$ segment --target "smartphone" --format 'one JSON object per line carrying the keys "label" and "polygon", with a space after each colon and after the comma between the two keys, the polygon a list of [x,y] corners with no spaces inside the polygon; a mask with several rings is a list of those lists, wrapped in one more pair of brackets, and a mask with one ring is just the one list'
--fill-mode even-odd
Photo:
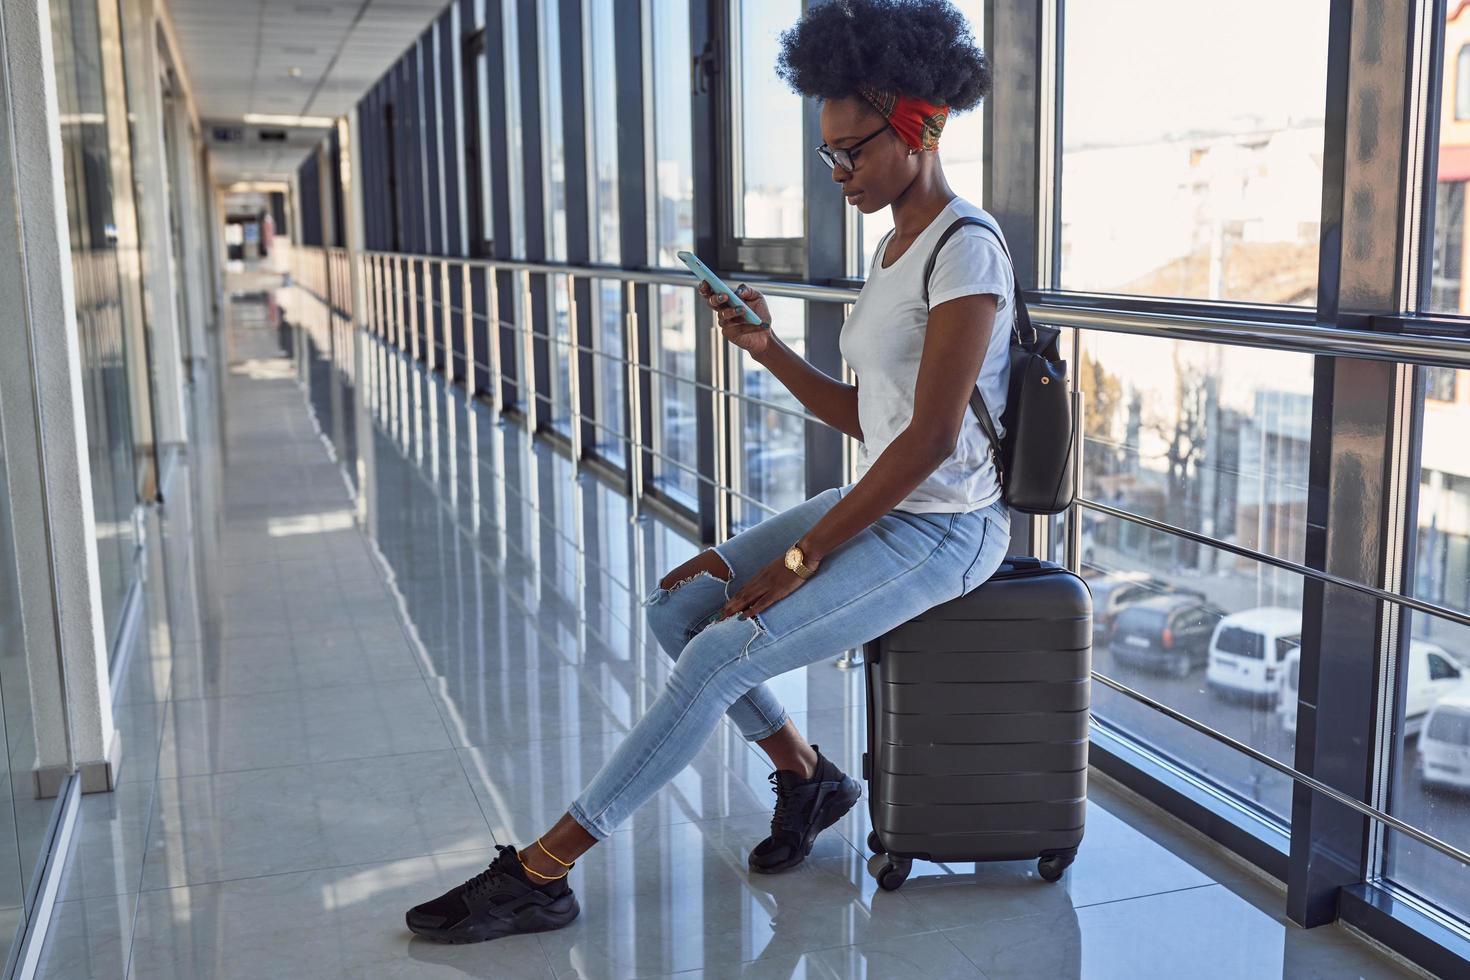
{"label": "smartphone", "polygon": [[741,310],[749,323],[759,325],[763,323],[757,313],[736,294],[735,290],[730,287],[706,266],[697,256],[687,251],[678,251],[676,254],[697,277],[709,285],[714,292],[725,296],[736,308]]}

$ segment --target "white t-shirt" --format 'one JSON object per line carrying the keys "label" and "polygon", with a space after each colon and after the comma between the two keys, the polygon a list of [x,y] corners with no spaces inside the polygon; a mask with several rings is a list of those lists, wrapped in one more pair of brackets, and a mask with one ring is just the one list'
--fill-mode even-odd
{"label": "white t-shirt", "polygon": [[[859,420],[864,435],[856,465],[859,477],[906,427],[913,415],[916,383],[930,308],[965,295],[992,294],[998,297],[994,325],[978,381],[998,434],[1005,434],[999,419],[1006,405],[1010,339],[1014,320],[1011,265],[993,233],[976,225],[964,226],[952,235],[938,255],[930,279],[929,307],[923,301],[923,273],[934,244],[955,219],[962,216],[983,216],[999,227],[985,211],[958,197],[951,201],[888,269],[880,266],[888,238],[878,246],[861,292],[841,330],[839,345],[842,355],[857,375]],[[1000,497],[1000,488],[990,457],[989,442],[968,404],[955,451],[895,509],[921,513],[966,512],[988,506]]]}

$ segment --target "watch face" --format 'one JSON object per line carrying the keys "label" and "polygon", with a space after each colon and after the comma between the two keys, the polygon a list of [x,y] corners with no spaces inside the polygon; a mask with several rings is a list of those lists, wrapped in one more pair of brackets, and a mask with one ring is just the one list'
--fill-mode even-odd
{"label": "watch face", "polygon": [[802,563],[803,555],[799,548],[793,547],[786,552],[785,559],[785,564],[789,569],[794,570]]}

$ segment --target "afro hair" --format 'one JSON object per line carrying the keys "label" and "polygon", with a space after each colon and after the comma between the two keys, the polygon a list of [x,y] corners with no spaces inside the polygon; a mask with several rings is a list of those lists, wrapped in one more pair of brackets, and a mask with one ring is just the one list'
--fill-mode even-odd
{"label": "afro hair", "polygon": [[776,73],[801,95],[823,101],[857,96],[860,85],[899,92],[962,112],[976,107],[991,89],[991,70],[986,56],[974,40],[965,17],[947,0],[829,0],[812,6],[796,25],[782,33]]}

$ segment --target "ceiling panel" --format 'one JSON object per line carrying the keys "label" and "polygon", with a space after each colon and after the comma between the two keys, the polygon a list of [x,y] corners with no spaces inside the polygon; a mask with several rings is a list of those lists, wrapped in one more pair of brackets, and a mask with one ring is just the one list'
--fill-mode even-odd
{"label": "ceiling panel", "polygon": [[[241,120],[247,113],[333,117],[344,114],[449,4],[442,0],[167,0],[184,65],[202,118],[212,122]],[[210,144],[216,176],[219,180],[284,178],[294,171],[303,151],[298,146],[226,144]]]}

